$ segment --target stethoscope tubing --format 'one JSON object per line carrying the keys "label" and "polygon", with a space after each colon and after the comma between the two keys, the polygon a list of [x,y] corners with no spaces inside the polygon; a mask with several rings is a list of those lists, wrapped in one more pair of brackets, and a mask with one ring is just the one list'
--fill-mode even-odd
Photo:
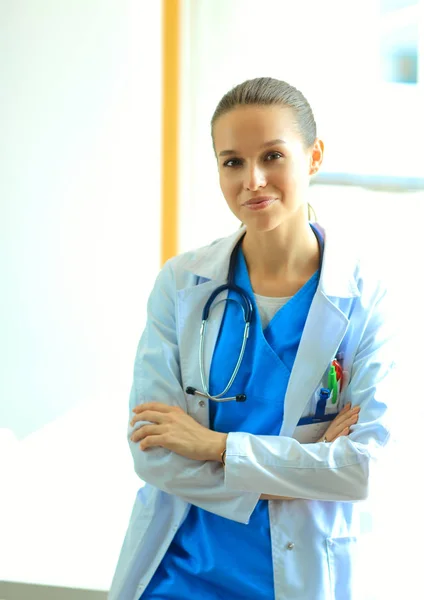
{"label": "stethoscope tubing", "polygon": [[[253,303],[247,292],[235,284],[235,273],[237,254],[245,234],[238,241],[231,254],[228,275],[228,282],[218,287],[211,295],[205,305],[202,314],[202,321],[200,329],[199,358],[200,375],[203,393],[191,386],[186,388],[186,393],[193,395],[197,395],[218,402],[222,402],[233,401],[242,402],[246,400],[246,394],[239,394],[236,396],[225,398],[224,397],[234,382],[240,369],[244,356],[250,328],[253,316]],[[209,385],[206,378],[204,360],[204,342],[210,310],[222,302],[229,302],[231,301],[236,303],[242,308],[245,324],[243,338],[237,362],[229,381],[224,390],[219,394],[211,395],[209,391]],[[227,298],[220,300],[212,307],[212,305],[218,295],[226,291],[232,291],[238,294],[244,302],[242,303],[232,298]],[[321,273],[323,255],[323,249],[320,237],[315,227],[311,226],[318,240],[320,249],[320,264],[319,269]]]}

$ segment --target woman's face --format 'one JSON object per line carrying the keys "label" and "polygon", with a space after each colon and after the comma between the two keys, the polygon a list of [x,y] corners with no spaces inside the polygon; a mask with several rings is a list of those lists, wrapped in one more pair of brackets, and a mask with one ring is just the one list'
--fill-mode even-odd
{"label": "woman's face", "polygon": [[213,131],[214,145],[219,167],[220,186],[230,209],[247,227],[263,231],[273,229],[296,215],[307,218],[307,203],[306,194],[311,175],[317,171],[322,161],[323,145],[320,140],[316,140],[312,148],[306,149],[302,138],[297,129],[292,109],[279,106],[240,106],[218,118],[214,125]]}

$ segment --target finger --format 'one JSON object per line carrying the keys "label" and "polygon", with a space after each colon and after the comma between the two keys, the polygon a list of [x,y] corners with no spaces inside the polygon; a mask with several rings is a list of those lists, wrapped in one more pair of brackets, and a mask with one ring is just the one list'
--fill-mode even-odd
{"label": "finger", "polygon": [[339,425],[345,423],[347,423],[350,419],[354,418],[358,418],[359,412],[360,409],[355,407],[356,408],[348,410],[344,413],[340,412],[334,420],[333,423]]}
{"label": "finger", "polygon": [[356,415],[352,415],[347,422],[346,425],[349,426],[353,425],[357,423],[359,419],[359,415],[357,413]]}
{"label": "finger", "polygon": [[[339,412],[337,418],[343,415],[345,416],[359,413],[360,409],[360,407],[358,406],[353,407],[353,408],[347,405],[343,410]],[[344,409],[348,408],[347,409],[347,410]]]}
{"label": "finger", "polygon": [[152,402],[139,405],[134,410],[134,412],[142,412],[145,410],[153,410],[159,412],[165,413],[178,412],[185,412],[181,407],[177,406],[170,405],[163,403],[155,402]]}
{"label": "finger", "polygon": [[340,423],[338,427],[339,430],[348,427],[357,423],[359,418],[359,414],[349,414],[347,418],[343,419]]}
{"label": "finger", "polygon": [[339,432],[330,440],[328,441],[334,441],[339,438],[342,437],[348,436],[350,431],[349,428],[350,427],[346,427]]}
{"label": "finger", "polygon": [[339,434],[335,436],[333,441],[334,441],[340,437],[348,436],[350,432],[350,428],[349,427],[345,427]]}
{"label": "finger", "polygon": [[347,404],[341,409],[337,415],[334,420],[335,421],[339,419],[344,415],[345,415],[349,412],[350,408],[350,404]]}
{"label": "finger", "polygon": [[148,436],[141,441],[139,445],[140,449],[143,451],[153,447],[161,447],[166,448],[166,438],[164,434],[159,435],[152,435]]}
{"label": "finger", "polygon": [[144,418],[143,414],[139,413],[141,414],[135,414],[129,423],[130,427],[132,427],[141,421],[146,421],[148,420]]}
{"label": "finger", "polygon": [[347,424],[343,423],[341,424],[333,425],[332,427],[328,429],[325,435],[326,439],[330,441],[335,440],[339,434],[345,429],[346,425]]}
{"label": "finger", "polygon": [[359,416],[358,414],[354,414],[356,415],[352,415],[349,419],[342,421],[344,422],[336,427],[335,432],[338,435],[347,428],[350,433],[350,427],[358,423]]}
{"label": "finger", "polygon": [[343,415],[346,415],[350,413],[355,414],[359,412],[360,410],[360,406],[358,406],[358,405],[352,408],[350,403],[348,403],[338,414],[337,418]]}
{"label": "finger", "polygon": [[159,425],[145,425],[140,427],[133,432],[130,437],[131,441],[137,443],[149,436],[155,436],[163,434],[163,427]]}
{"label": "finger", "polygon": [[146,410],[154,410],[160,412],[168,412],[167,409],[171,409],[172,407],[164,403],[156,402],[147,402],[149,403],[144,403],[140,404],[135,407],[134,406],[133,412],[138,413],[142,412]]}
{"label": "finger", "polygon": [[330,424],[329,426],[329,430],[337,430],[337,433],[338,432],[346,426],[346,422],[350,419],[348,411],[347,413],[337,415],[334,419]]}
{"label": "finger", "polygon": [[328,429],[326,435],[327,439],[330,437],[337,436],[346,428],[357,423],[359,416],[357,412],[355,413],[348,413],[340,418],[336,418],[332,423]]}
{"label": "finger", "polygon": [[139,421],[148,421],[159,424],[165,422],[167,418],[167,413],[151,410],[145,410],[145,411],[138,413],[132,419],[130,424],[135,425],[133,424]]}
{"label": "finger", "polygon": [[162,421],[165,417],[164,413],[162,413],[155,411],[146,411],[134,414],[130,422],[130,426],[134,426],[137,423],[141,421],[150,421],[154,423],[158,423],[162,418]]}
{"label": "finger", "polygon": [[357,423],[357,422],[359,418],[359,414],[357,413],[351,413],[350,411],[350,413],[346,415],[338,422],[338,426],[344,428],[344,427],[352,424]]}

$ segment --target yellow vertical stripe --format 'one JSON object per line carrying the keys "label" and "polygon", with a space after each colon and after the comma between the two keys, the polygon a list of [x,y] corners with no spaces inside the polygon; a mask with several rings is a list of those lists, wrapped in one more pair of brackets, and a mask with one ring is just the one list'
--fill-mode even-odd
{"label": "yellow vertical stripe", "polygon": [[162,196],[161,203],[162,207],[161,226],[161,256],[162,264],[177,253],[178,247],[177,233],[178,229],[178,150],[179,128],[179,93],[180,71],[180,0],[162,0],[163,19],[162,34],[163,55],[162,62],[162,96]]}

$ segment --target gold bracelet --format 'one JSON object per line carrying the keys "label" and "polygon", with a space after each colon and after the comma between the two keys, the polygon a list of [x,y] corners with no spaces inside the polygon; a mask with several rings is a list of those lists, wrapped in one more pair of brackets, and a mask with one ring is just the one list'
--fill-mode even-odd
{"label": "gold bracelet", "polygon": [[226,463],[225,464],[226,448],[222,451],[222,452],[220,456],[221,458],[221,463],[222,463],[224,467]]}

